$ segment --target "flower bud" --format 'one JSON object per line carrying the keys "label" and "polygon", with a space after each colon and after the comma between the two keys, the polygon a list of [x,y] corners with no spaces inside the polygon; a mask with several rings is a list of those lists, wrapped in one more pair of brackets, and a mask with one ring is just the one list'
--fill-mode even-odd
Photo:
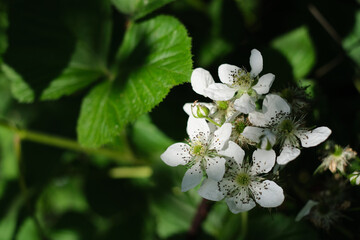
{"label": "flower bud", "polygon": [[197,111],[196,111],[198,119],[199,118],[203,118],[208,117],[208,116],[210,112],[210,110],[206,107],[199,104],[197,106],[196,104]]}

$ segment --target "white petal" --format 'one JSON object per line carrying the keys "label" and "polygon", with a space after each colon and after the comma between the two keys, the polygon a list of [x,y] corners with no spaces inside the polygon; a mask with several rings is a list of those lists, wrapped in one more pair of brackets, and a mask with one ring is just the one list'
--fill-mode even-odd
{"label": "white petal", "polygon": [[222,151],[219,152],[220,155],[231,158],[237,162],[239,166],[240,165],[241,165],[243,161],[245,154],[244,150],[238,145],[234,142],[233,141],[229,141],[228,143],[228,147]]}
{"label": "white petal", "polygon": [[327,139],[331,133],[331,130],[327,127],[319,127],[315,129],[310,131],[302,130],[297,131],[297,133],[295,133],[300,140],[303,147],[312,147],[317,145],[321,143]]}
{"label": "white petal", "polygon": [[192,72],[191,79],[191,83],[193,90],[197,93],[206,97],[207,97],[204,91],[208,86],[214,83],[214,81],[210,73],[206,70],[202,68],[197,68]]}
{"label": "white petal", "polygon": [[257,127],[249,126],[248,127],[247,125],[241,134],[242,135],[249,140],[256,143],[259,143],[262,136],[264,135],[265,129]]}
{"label": "white petal", "polygon": [[270,144],[271,148],[275,145],[276,141],[276,136],[272,131],[268,129],[264,129],[264,135],[261,139],[260,149],[265,149],[269,150],[268,148]]}
{"label": "white petal", "polygon": [[260,206],[269,208],[273,207],[277,207],[283,203],[284,199],[283,189],[274,182],[272,181],[266,180],[262,182],[252,182],[250,187],[255,198],[255,200]]}
{"label": "white petal", "polygon": [[221,82],[227,84],[232,85],[234,82],[234,75],[236,76],[242,73],[242,69],[234,65],[227,64],[223,64],[219,66],[218,70],[218,74]]}
{"label": "white petal", "polygon": [[[244,191],[242,191],[241,194],[239,194],[233,197],[227,198],[226,197],[226,202],[228,206],[230,211],[235,214],[242,212],[248,211],[255,207],[256,205],[252,198],[250,198],[249,194]],[[246,199],[246,201],[243,200]]]}
{"label": "white petal", "polygon": [[261,54],[257,49],[253,49],[251,52],[250,61],[251,71],[251,75],[253,76],[257,76],[262,71],[263,67],[263,59]]}
{"label": "white petal", "polygon": [[184,165],[189,162],[191,158],[190,151],[190,146],[186,144],[182,143],[175,143],[167,148],[167,149],[160,157],[167,165],[172,166]]}
{"label": "white petal", "polygon": [[206,162],[206,171],[208,178],[210,178],[216,181],[220,181],[223,177],[225,172],[225,160],[224,158],[216,157],[211,158],[209,157],[205,157],[207,161]]}
{"label": "white petal", "polygon": [[249,114],[249,118],[250,122],[256,126],[264,127],[270,125],[277,123],[290,113],[291,110],[289,105],[284,99],[277,95],[273,94],[268,94],[263,101],[262,112],[254,112]]}
{"label": "white petal", "polygon": [[276,136],[273,132],[268,129],[264,128],[253,127],[251,126],[246,126],[242,134],[243,136],[251,141],[256,143],[260,143],[260,148],[262,149],[266,149],[269,147],[269,143],[271,147],[276,143]]}
{"label": "white petal", "polygon": [[235,100],[234,104],[234,108],[238,111],[242,112],[240,113],[248,114],[254,111],[255,111],[255,107],[256,107],[255,103],[255,99],[247,94],[248,93],[244,93],[240,98]]}
{"label": "white petal", "polygon": [[232,131],[232,127],[231,123],[224,123],[219,129],[214,132],[214,136],[211,143],[209,148],[211,149],[215,149],[219,151],[223,149],[227,144],[230,137]]}
{"label": "white petal", "polygon": [[192,113],[192,107],[193,103],[186,103],[185,105],[184,103],[183,109],[185,112],[186,113],[190,116],[194,115]]}
{"label": "white petal", "polygon": [[260,78],[257,84],[251,88],[253,89],[259,94],[267,94],[269,91],[272,85],[276,75],[269,73],[267,74],[266,74],[261,77]]}
{"label": "white petal", "polygon": [[218,182],[208,178],[204,180],[199,190],[198,191],[199,195],[206,199],[214,201],[219,201],[223,199],[224,197],[224,196],[220,190],[219,192]]}
{"label": "white petal", "polygon": [[226,101],[231,99],[234,95],[237,90],[233,88],[228,87],[226,84],[219,83],[215,83],[210,85],[204,90],[204,91],[207,97],[208,97],[213,100],[218,101]]}
{"label": "white petal", "polygon": [[200,165],[201,162],[200,161],[194,165],[188,170],[186,172],[183,178],[182,182],[181,191],[184,192],[188,191],[188,190],[193,188],[199,184],[203,176],[203,174]]}
{"label": "white petal", "polygon": [[287,164],[289,162],[297,158],[300,154],[300,149],[294,147],[288,146],[284,146],[281,151],[280,155],[277,158],[277,163],[281,165]]}
{"label": "white petal", "polygon": [[187,132],[191,140],[193,141],[194,139],[199,140],[204,143],[205,142],[206,142],[210,134],[210,129],[205,119],[193,118],[195,117],[190,116],[188,120],[187,127]]}
{"label": "white petal", "polygon": [[268,172],[272,169],[275,164],[276,155],[274,150],[268,150],[258,149],[253,152],[252,161],[252,166],[250,171],[252,175],[255,175]]}

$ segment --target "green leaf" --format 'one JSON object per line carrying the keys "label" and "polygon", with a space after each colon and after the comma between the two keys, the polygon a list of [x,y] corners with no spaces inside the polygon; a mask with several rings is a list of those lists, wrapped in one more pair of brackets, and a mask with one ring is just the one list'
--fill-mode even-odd
{"label": "green leaf", "polygon": [[8,22],[6,10],[4,5],[5,4],[1,2],[0,5],[0,64],[1,62],[1,56],[6,50],[8,45],[7,40],[6,31],[8,26]]}
{"label": "green leaf", "polygon": [[157,233],[162,238],[167,238],[173,235],[178,233],[185,232],[189,229],[193,218],[196,213],[197,207],[201,199],[195,190],[191,190],[190,192],[184,193],[175,192],[175,194],[169,194],[156,201],[151,204],[151,208],[155,217]]}
{"label": "green leaf", "polygon": [[298,79],[305,77],[311,70],[315,63],[315,58],[316,58],[314,46],[306,26],[302,26],[273,40],[271,46],[283,54],[292,66],[294,77]]}
{"label": "green leaf", "polygon": [[68,24],[71,28],[77,40],[74,53],[71,58],[69,65],[64,70],[60,76],[53,80],[50,84],[43,92],[41,96],[41,100],[52,100],[57,99],[65,95],[69,95],[87,86],[94,81],[107,74],[107,68],[106,66],[111,34],[111,15],[110,0],[104,0],[102,1],[91,1],[84,5],[69,10],[68,15]]}
{"label": "green leaf", "polygon": [[18,167],[17,156],[15,151],[14,140],[14,133],[10,130],[4,128],[0,128],[0,160],[1,158],[0,165],[0,174],[2,178],[2,180],[7,179],[14,179],[18,177]]}
{"label": "green leaf", "polygon": [[133,0],[129,1],[119,0],[112,0],[112,2],[119,11],[125,14],[130,15],[135,20],[145,16],[150,13],[159,8],[175,0]]}
{"label": "green leaf", "polygon": [[149,115],[145,114],[136,121],[133,126],[133,130],[131,133],[132,139],[137,148],[141,151],[148,154],[154,156],[158,162],[160,154],[166,150],[170,145],[175,142],[169,138],[159,129],[151,122]]}
{"label": "green leaf", "polygon": [[353,29],[343,41],[343,46],[344,48],[347,52],[350,58],[352,58],[359,66],[360,64],[360,11],[358,11],[355,16],[355,23]]}
{"label": "green leaf", "polygon": [[15,239],[18,240],[41,240],[41,238],[37,227],[35,221],[31,218],[28,217],[22,224],[19,230]]}
{"label": "green leaf", "polygon": [[11,88],[11,92],[14,98],[23,103],[30,103],[34,101],[34,93],[32,89],[30,87],[16,71],[9,66],[3,63],[1,66],[1,70],[3,74],[2,76],[4,76],[10,83]]}
{"label": "green leaf", "polygon": [[191,41],[184,26],[174,18],[167,16],[160,16],[143,22],[132,24],[126,33],[122,44],[116,58],[116,63],[113,67],[114,74],[118,77],[113,81],[106,81],[96,86],[85,98],[82,105],[77,128],[79,142],[85,146],[96,147],[106,143],[111,142],[124,126],[128,122],[133,121],[144,113],[148,112],[163,100],[173,86],[189,81],[192,68],[191,53],[190,49],[191,45]]}
{"label": "green leaf", "polygon": [[24,198],[19,195],[20,196],[15,197],[10,206],[6,214],[0,221],[0,239],[12,239],[13,234],[16,228],[16,224],[21,206],[23,205],[24,199]]}

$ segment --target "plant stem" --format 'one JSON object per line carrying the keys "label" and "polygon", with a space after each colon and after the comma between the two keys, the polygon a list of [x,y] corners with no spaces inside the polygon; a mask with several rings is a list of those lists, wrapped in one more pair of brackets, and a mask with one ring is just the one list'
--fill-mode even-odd
{"label": "plant stem", "polygon": [[205,118],[205,119],[217,126],[220,127],[221,127],[221,125],[215,122],[215,121],[208,117]]}
{"label": "plant stem", "polygon": [[241,239],[243,239],[244,240],[246,236],[247,232],[248,222],[248,213],[247,211],[245,212],[241,212]]}
{"label": "plant stem", "polygon": [[203,222],[206,218],[210,209],[213,204],[214,203],[208,200],[204,199],[203,199],[201,203],[199,205],[196,214],[194,218],[191,226],[187,234],[186,240],[192,240],[196,239],[200,232],[201,226]]}
{"label": "plant stem", "polygon": [[6,121],[0,119],[0,126],[10,130],[14,132],[19,136],[21,140],[27,140],[43,144],[57,147],[84,153],[90,155],[95,154],[99,155],[116,160],[120,162],[127,163],[141,163],[136,158],[129,153],[125,155],[121,152],[116,151],[102,148],[97,149],[93,148],[87,148],[83,147],[77,142],[73,140],[61,137],[49,135],[48,134],[32,131],[17,128]]}

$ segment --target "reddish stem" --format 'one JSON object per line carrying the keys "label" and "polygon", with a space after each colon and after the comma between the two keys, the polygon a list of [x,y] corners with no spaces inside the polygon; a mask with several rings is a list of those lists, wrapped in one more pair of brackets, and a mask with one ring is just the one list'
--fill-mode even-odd
{"label": "reddish stem", "polygon": [[196,214],[193,219],[193,221],[191,227],[188,232],[187,235],[186,239],[189,240],[193,240],[197,238],[201,230],[201,226],[204,221],[206,218],[212,205],[213,205],[213,202],[209,201],[210,200],[203,199],[201,203],[199,205]]}

